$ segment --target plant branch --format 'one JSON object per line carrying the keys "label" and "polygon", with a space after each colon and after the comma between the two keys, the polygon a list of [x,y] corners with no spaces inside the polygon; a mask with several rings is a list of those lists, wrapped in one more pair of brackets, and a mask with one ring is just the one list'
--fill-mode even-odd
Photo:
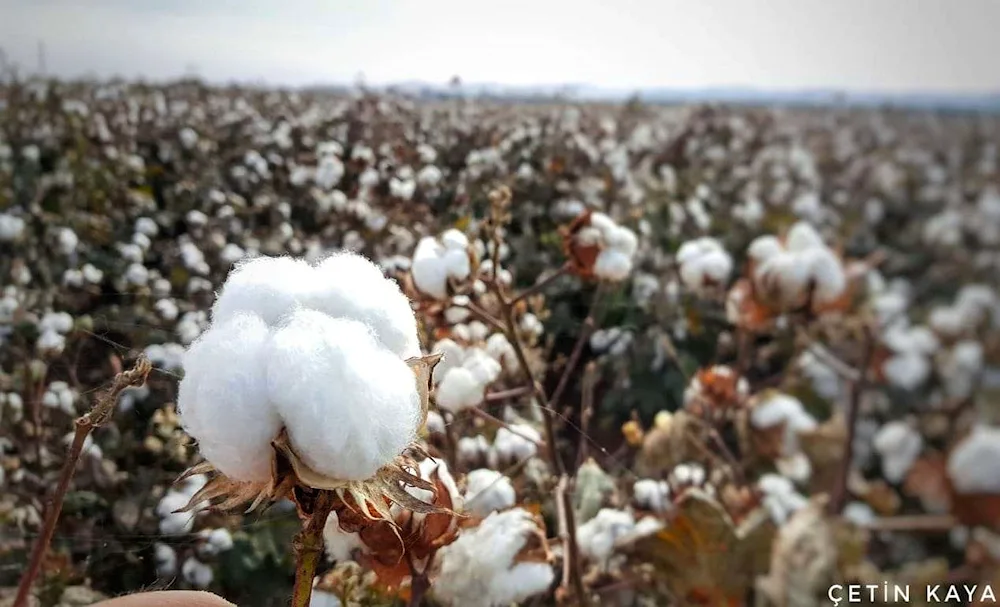
{"label": "plant branch", "polygon": [[562,276],[569,272],[571,265],[567,263],[544,278],[538,280],[535,284],[513,297],[510,303],[514,304],[539,292],[547,286]]}
{"label": "plant branch", "polygon": [[53,537],[64,500],[87,438],[93,429],[102,426],[110,420],[114,412],[121,392],[129,387],[143,385],[153,366],[147,358],[140,357],[131,369],[116,375],[111,386],[99,397],[91,410],[76,420],[73,439],[56,485],[55,491],[47,508],[41,532],[33,547],[28,566],[21,578],[13,607],[27,607],[29,595],[35,580],[40,572],[42,562]]}
{"label": "plant branch", "polygon": [[505,390],[487,393],[485,397],[486,402],[496,402],[516,398],[530,394],[534,391],[531,386],[519,386],[521,387],[512,388]]}
{"label": "plant branch", "polygon": [[569,486],[570,478],[564,473],[560,478],[556,488],[556,503],[560,538],[564,546],[563,563],[563,588],[572,583],[573,591],[579,604],[584,606],[587,602],[587,595],[580,572],[579,551],[575,530],[575,518]]}
{"label": "plant branch", "polygon": [[874,330],[870,326],[865,326],[864,350],[857,380],[852,383],[846,415],[847,433],[842,459],[829,504],[829,511],[833,514],[840,514],[846,502],[848,495],[848,480],[853,458],[853,449],[860,406],[860,400],[868,383],[869,371],[876,347],[876,338]]}
{"label": "plant branch", "polygon": [[581,326],[577,339],[564,367],[559,380],[550,400],[550,406],[555,409],[567,389],[570,378],[580,359],[584,347],[597,325],[594,311],[602,295],[603,285],[597,285],[588,313]]}
{"label": "plant branch", "polygon": [[331,490],[321,490],[317,494],[312,513],[305,522],[302,529],[296,537],[293,543],[296,554],[296,570],[291,603],[292,607],[309,607],[315,574],[324,548],[323,532],[329,515],[334,505],[335,495]]}

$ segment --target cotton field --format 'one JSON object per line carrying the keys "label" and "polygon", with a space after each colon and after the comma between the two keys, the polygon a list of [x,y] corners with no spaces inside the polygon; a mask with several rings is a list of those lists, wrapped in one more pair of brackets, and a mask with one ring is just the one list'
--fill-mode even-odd
{"label": "cotton field", "polygon": [[1000,590],[1000,116],[882,109],[786,109],[415,98],[358,88],[342,93],[210,86],[192,80],[162,85],[27,80],[4,84],[0,99],[0,605],[78,605],[148,589],[205,589],[243,606],[771,605],[826,605],[831,585],[945,585]]}

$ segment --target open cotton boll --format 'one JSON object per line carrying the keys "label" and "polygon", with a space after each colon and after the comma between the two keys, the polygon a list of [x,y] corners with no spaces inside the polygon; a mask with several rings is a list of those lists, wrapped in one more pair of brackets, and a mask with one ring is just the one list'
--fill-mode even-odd
{"label": "open cotton boll", "polygon": [[580,551],[583,555],[602,568],[607,568],[614,551],[616,541],[630,533],[635,529],[635,521],[631,512],[607,508],[603,508],[592,518],[577,528],[577,541]]}
{"label": "open cotton boll", "polygon": [[541,437],[540,433],[534,428],[525,424],[513,424],[508,427],[501,427],[497,432],[494,438],[494,442],[491,452],[491,458],[496,458],[499,464],[504,464],[518,462],[525,460],[536,455]]}
{"label": "open cotton boll", "polygon": [[211,567],[205,564],[193,557],[189,557],[182,565],[182,576],[185,581],[192,586],[201,589],[207,588],[212,583],[214,576]]}
{"label": "open cotton boll", "polygon": [[228,530],[224,528],[218,528],[214,529],[203,529],[197,534],[205,541],[201,547],[201,554],[209,556],[214,556],[233,548],[234,544],[232,536]]}
{"label": "open cotton boll", "polygon": [[503,510],[512,506],[516,503],[516,494],[510,479],[499,472],[485,468],[470,471],[466,476],[466,491],[464,497],[465,509],[476,516],[483,517],[494,511]]}
{"label": "open cotton boll", "polygon": [[485,436],[481,435],[477,435],[474,437],[461,437],[458,441],[456,448],[456,458],[464,467],[468,467],[477,465],[486,462],[490,448],[490,445]]}
{"label": "open cotton boll", "polygon": [[883,373],[890,384],[905,390],[915,390],[926,382],[932,370],[931,360],[924,355],[914,352],[906,352],[891,357],[884,362],[882,366]]}
{"label": "open cotton boll", "polygon": [[797,304],[804,295],[809,283],[811,276],[810,268],[803,260],[801,256],[786,252],[781,252],[767,259],[755,269],[755,279],[767,294],[776,298],[781,305],[789,306]]}
{"label": "open cotton boll", "polygon": [[284,423],[295,451],[314,471],[341,480],[361,480],[371,477],[378,469],[394,460],[415,437],[421,421],[420,401],[413,372],[402,358],[382,345],[368,327],[357,320],[331,317],[317,311],[301,309],[293,312],[273,334],[266,371],[267,391]]}
{"label": "open cotton boll", "polygon": [[470,370],[464,367],[457,367],[447,371],[438,385],[435,392],[435,401],[440,408],[455,413],[465,409],[477,406],[483,401],[485,386]]}
{"label": "open cotton boll", "polygon": [[471,272],[471,264],[467,252],[463,249],[448,249],[444,254],[442,258],[444,264],[447,270],[448,277],[458,280],[464,280],[468,278]]}
{"label": "open cotton boll", "polygon": [[778,392],[768,392],[756,401],[750,413],[750,422],[753,427],[759,429],[765,429],[784,424],[784,440],[782,452],[783,456],[791,456],[797,453],[799,449],[799,434],[816,428],[817,422],[810,414],[806,412],[800,400],[792,396]]}
{"label": "open cotton boll", "polygon": [[956,492],[963,494],[1000,494],[1000,471],[997,466],[1000,461],[1000,428],[981,424],[974,426],[971,432],[954,447],[948,458],[947,468],[949,477]]}
{"label": "open cotton boll", "polygon": [[786,249],[793,252],[799,252],[814,248],[825,248],[825,244],[822,238],[812,225],[804,221],[799,221],[790,228],[786,236],[785,243]]}
{"label": "open cotton boll", "polygon": [[436,576],[431,591],[438,602],[453,607],[505,607],[547,590],[554,580],[554,573],[549,565],[532,561],[516,562],[518,556],[528,545],[528,541],[542,532],[532,514],[520,508],[491,514],[476,527],[464,529],[456,541],[440,550],[435,560]]}
{"label": "open cotton boll", "polygon": [[795,512],[807,506],[809,502],[808,498],[800,494],[795,488],[791,480],[778,474],[763,474],[758,481],[758,488],[763,494],[763,505],[769,512],[774,522],[780,525],[785,523]]}
{"label": "open cotton boll", "polygon": [[927,327],[922,325],[910,326],[901,323],[897,323],[889,327],[883,334],[882,339],[886,346],[895,352],[902,354],[919,354],[930,355],[939,349],[939,341],[932,331]]}
{"label": "open cotton boll", "polygon": [[486,350],[491,357],[503,366],[509,369],[516,369],[519,363],[514,348],[507,338],[503,333],[495,333],[486,340]]}
{"label": "open cotton boll", "polygon": [[636,504],[641,508],[659,513],[665,512],[670,504],[670,489],[669,485],[666,481],[650,479],[642,479],[635,482],[633,486],[633,493]]}
{"label": "open cotton boll", "polygon": [[183,535],[191,532],[194,524],[195,512],[191,511],[185,512],[176,512],[186,506],[191,497],[183,492],[170,490],[159,501],[156,508],[156,514],[160,517],[159,528],[160,533],[169,536]]}
{"label": "open cotton boll", "polygon": [[337,253],[321,262],[315,269],[316,288],[311,290],[305,300],[308,306],[331,316],[351,318],[367,324],[381,343],[394,353],[404,359],[421,356],[415,316],[408,300],[395,282],[385,277],[377,265],[362,256],[349,253]]}
{"label": "open cotton boll", "polygon": [[604,245],[607,247],[615,249],[630,257],[634,255],[638,248],[638,239],[633,231],[622,226],[616,226],[613,230],[609,230],[605,235]]}
{"label": "open cotton boll", "polygon": [[502,370],[501,364],[483,349],[479,348],[470,348],[466,352],[463,362],[463,368],[468,369],[478,383],[484,388],[496,380],[499,376]]}
{"label": "open cotton boll", "polygon": [[411,274],[416,288],[426,294],[441,300],[447,299],[447,282],[449,270],[447,263],[443,260],[444,247],[431,236],[420,239],[414,252],[411,268]]}
{"label": "open cotton boll", "polygon": [[825,247],[819,247],[808,250],[802,253],[803,261],[808,267],[814,291],[812,295],[815,301],[822,304],[834,302],[844,293],[847,285],[847,277],[842,263],[831,250]]}
{"label": "open cotton boll", "polygon": [[593,270],[595,275],[601,279],[616,282],[626,279],[631,272],[632,268],[632,258],[626,253],[617,249],[610,248],[606,248],[597,255]]}
{"label": "open cotton boll", "polygon": [[51,312],[45,314],[40,320],[37,325],[40,332],[51,331],[61,334],[69,333],[73,327],[73,317],[69,314],[65,312]]}
{"label": "open cotton boll", "polygon": [[212,322],[222,322],[241,312],[257,314],[268,326],[273,326],[299,304],[316,286],[316,275],[312,267],[305,261],[288,257],[272,257],[260,256],[237,263],[226,279],[212,309]]}
{"label": "open cotton boll", "polygon": [[705,237],[684,243],[679,249],[676,257],[680,267],[680,277],[686,288],[697,292],[702,290],[710,284],[721,284],[728,280],[733,266],[732,258],[715,239]]}
{"label": "open cotton boll", "polygon": [[339,562],[352,560],[355,550],[366,552],[367,548],[357,532],[347,532],[340,528],[337,512],[331,512],[328,517],[324,529],[324,541],[328,557],[333,560]]}
{"label": "open cotton boll", "polygon": [[259,317],[249,314],[238,314],[222,322],[217,322],[194,342],[184,356],[183,363],[185,374],[179,385],[178,410],[183,428],[198,441],[201,453],[222,473],[236,480],[259,481],[269,479],[271,471],[271,442],[280,432],[282,421],[268,397],[266,369],[271,355],[268,351],[269,329]]}
{"label": "open cotton boll", "polygon": [[433,375],[433,380],[435,385],[440,384],[443,379],[451,369],[461,366],[464,356],[464,348],[451,339],[445,338],[436,342],[431,351],[432,354],[443,354],[442,358],[436,366]]}
{"label": "open cotton boll", "polygon": [[440,237],[440,240],[444,247],[450,250],[460,250],[465,251],[469,245],[468,237],[458,229],[452,228],[442,233]]}
{"label": "open cotton boll", "polygon": [[176,575],[178,558],[175,550],[169,545],[162,543],[156,543],[154,546],[154,560],[157,576],[160,578],[170,578]]}
{"label": "open cotton boll", "polygon": [[923,449],[923,439],[919,431],[906,421],[893,421],[884,425],[874,437],[873,446],[882,458],[882,471],[888,481],[892,483],[898,483],[902,481]]}

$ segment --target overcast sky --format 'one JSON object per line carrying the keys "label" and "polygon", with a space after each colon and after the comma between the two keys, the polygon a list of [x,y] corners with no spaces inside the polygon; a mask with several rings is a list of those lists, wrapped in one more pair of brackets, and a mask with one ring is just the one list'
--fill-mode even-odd
{"label": "overcast sky", "polygon": [[1000,91],[1000,0],[529,0],[0,0],[0,43],[9,58],[30,71],[37,65],[38,43],[43,40],[48,72],[64,76],[91,74],[170,78],[192,71],[209,80],[262,80],[277,84],[350,83],[362,72],[370,84],[417,80],[443,83],[457,73],[464,81],[515,84],[590,84],[613,87],[671,87],[750,86],[763,89],[832,88],[851,90],[967,92]]}

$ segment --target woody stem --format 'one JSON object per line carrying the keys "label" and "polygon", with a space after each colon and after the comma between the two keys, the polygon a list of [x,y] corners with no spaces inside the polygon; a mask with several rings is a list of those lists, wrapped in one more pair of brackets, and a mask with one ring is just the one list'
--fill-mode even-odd
{"label": "woody stem", "polygon": [[292,607],[308,607],[310,603],[314,577],[323,551],[323,533],[328,516],[332,509],[335,495],[332,491],[323,490],[319,492],[315,501],[313,512],[304,523],[303,527],[293,542],[297,557],[295,579],[291,603]]}

